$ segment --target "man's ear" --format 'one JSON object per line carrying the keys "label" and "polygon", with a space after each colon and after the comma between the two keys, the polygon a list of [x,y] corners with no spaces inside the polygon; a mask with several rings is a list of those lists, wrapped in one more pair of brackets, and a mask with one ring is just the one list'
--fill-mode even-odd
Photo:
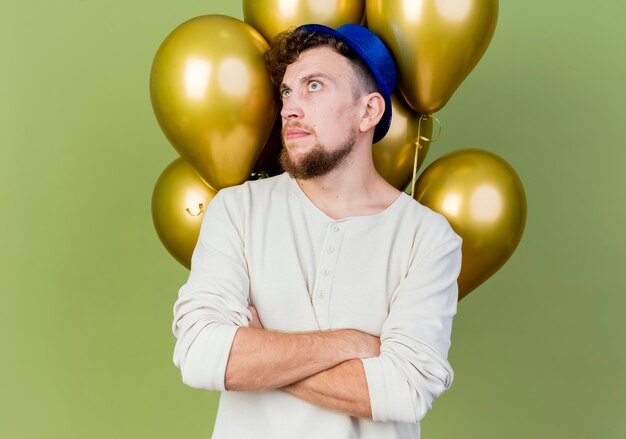
{"label": "man's ear", "polygon": [[377,92],[375,92],[363,97],[364,101],[364,112],[361,118],[359,128],[361,132],[366,132],[376,126],[383,116],[385,109],[385,102],[381,94]]}

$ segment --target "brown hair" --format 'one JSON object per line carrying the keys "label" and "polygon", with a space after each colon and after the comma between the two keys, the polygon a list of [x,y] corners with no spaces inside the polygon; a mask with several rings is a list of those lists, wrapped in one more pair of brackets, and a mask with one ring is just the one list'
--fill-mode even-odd
{"label": "brown hair", "polygon": [[309,32],[303,28],[291,29],[277,34],[271,47],[264,55],[271,79],[276,88],[280,87],[287,67],[298,59],[301,53],[309,49],[322,46],[327,46],[347,58],[352,68],[358,83],[354,84],[353,91],[355,99],[363,94],[378,91],[377,84],[367,66],[347,44],[331,35],[317,32]]}

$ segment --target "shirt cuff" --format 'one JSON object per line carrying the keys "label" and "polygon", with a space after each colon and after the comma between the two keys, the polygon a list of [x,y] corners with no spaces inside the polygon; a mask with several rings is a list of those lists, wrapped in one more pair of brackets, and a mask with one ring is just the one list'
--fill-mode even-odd
{"label": "shirt cuff", "polygon": [[206,326],[197,336],[190,348],[185,361],[184,370],[182,370],[183,382],[191,387],[212,390],[225,391],[225,372],[234,338],[240,326],[222,325],[215,325]]}
{"label": "shirt cuff", "polygon": [[397,371],[397,369],[389,357],[381,356],[364,359],[361,359],[364,367],[369,393],[373,421],[378,422],[399,422],[416,423],[415,412],[409,384]]}

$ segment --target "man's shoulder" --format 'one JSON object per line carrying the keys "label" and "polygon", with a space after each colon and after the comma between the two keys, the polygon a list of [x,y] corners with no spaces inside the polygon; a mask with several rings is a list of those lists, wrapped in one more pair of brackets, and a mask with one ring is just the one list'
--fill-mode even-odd
{"label": "man's shoulder", "polygon": [[254,180],[250,180],[238,185],[228,187],[220,189],[216,197],[220,197],[222,201],[228,204],[233,203],[239,205],[246,205],[252,203],[262,202],[273,194],[285,191],[289,184],[289,175],[284,173],[275,176]]}
{"label": "man's shoulder", "polygon": [[403,220],[410,222],[419,236],[423,237],[427,236],[433,238],[437,241],[444,241],[450,239],[461,239],[459,235],[454,230],[449,220],[442,214],[419,202],[407,195],[408,201],[405,211],[403,214]]}
{"label": "man's shoulder", "polygon": [[276,190],[287,186],[289,177],[285,174],[280,174],[272,177],[263,178],[256,180],[249,180],[241,184],[220,189],[218,193],[223,197],[230,198],[236,198],[250,194],[254,194],[259,195],[265,193],[270,193]]}

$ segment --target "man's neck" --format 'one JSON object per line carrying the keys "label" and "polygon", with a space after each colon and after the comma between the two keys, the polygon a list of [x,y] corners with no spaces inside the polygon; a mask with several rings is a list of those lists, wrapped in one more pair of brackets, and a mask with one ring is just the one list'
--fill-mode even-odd
{"label": "man's neck", "polygon": [[306,180],[296,180],[300,188],[311,201],[323,212],[328,216],[335,219],[340,219],[353,216],[373,215],[384,210],[395,201],[400,194],[398,190],[384,180],[374,168],[373,162],[360,163],[351,160],[344,163],[326,175]]}

